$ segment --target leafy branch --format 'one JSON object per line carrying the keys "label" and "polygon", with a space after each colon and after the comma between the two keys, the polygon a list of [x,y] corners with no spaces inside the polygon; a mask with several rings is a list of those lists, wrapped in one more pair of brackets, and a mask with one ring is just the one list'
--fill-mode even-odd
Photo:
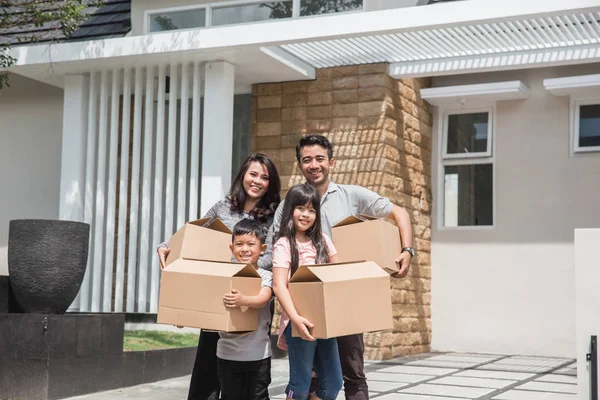
{"label": "leafy branch", "polygon": [[[91,9],[102,6],[102,0],[0,0],[0,69],[6,69],[18,61],[7,53],[11,46],[48,40],[57,41],[61,38],[68,38],[89,18]],[[0,74],[0,89],[8,85],[8,74]]]}

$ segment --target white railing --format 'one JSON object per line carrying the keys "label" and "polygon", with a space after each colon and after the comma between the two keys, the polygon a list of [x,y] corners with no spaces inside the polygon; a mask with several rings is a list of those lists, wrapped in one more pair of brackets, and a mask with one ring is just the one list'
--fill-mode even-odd
{"label": "white railing", "polygon": [[[87,272],[79,295],[79,310],[86,312],[156,312],[158,300],[159,270],[156,245],[169,237],[186,218],[193,219],[198,214],[199,167],[201,120],[202,65],[188,63],[166,65],[96,71],[90,73],[89,103],[87,132],[86,191],[84,202],[84,220],[91,225],[90,249]],[[188,179],[188,158],[192,162]],[[167,76],[169,76],[169,91],[167,95]],[[191,99],[192,113],[187,109]]]}

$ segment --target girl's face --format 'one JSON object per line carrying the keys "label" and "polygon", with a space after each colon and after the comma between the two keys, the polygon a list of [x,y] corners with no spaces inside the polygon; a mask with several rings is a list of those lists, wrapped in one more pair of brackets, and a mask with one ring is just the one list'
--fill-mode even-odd
{"label": "girl's face", "polygon": [[294,209],[293,216],[293,221],[295,226],[296,232],[304,232],[311,228],[315,222],[316,216],[316,211],[313,207],[311,203],[305,204],[307,205],[298,206]]}
{"label": "girl's face", "polygon": [[269,175],[266,166],[257,161],[253,161],[250,165],[243,178],[243,187],[248,197],[256,200],[260,200],[266,192],[269,186]]}

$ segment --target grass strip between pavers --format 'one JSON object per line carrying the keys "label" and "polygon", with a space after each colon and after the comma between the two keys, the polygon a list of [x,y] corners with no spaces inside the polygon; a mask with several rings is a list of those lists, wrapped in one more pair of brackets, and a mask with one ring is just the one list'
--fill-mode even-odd
{"label": "grass strip between pavers", "polygon": [[158,331],[134,330],[136,331],[125,331],[124,338],[124,351],[140,351],[187,347],[197,347],[199,335],[194,333],[178,333]]}

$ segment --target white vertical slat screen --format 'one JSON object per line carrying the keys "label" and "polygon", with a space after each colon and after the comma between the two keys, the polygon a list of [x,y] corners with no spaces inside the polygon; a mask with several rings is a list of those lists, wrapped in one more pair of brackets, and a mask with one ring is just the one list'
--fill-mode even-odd
{"label": "white vertical slat screen", "polygon": [[173,200],[165,203],[164,218],[164,230],[165,236],[170,235],[173,231],[174,222],[173,219],[175,203],[176,144],[177,122],[177,118],[178,80],[179,76],[178,71],[179,66],[175,64],[171,64],[169,70],[170,75],[169,84],[169,101],[168,124],[166,166],[166,187],[165,191],[167,199]]}
{"label": "white vertical slat screen", "polygon": [[140,176],[141,143],[142,125],[143,79],[143,68],[139,67],[135,69],[134,102],[133,133],[131,155],[132,153],[131,166],[131,173],[129,199],[130,203],[129,210],[129,229],[127,275],[127,295],[126,312],[132,312],[136,311],[136,294],[137,262],[138,246],[137,248],[138,227]]}
{"label": "white vertical slat screen", "polygon": [[168,238],[187,220],[197,217],[202,116],[201,104],[201,63],[186,63],[99,71],[90,73],[90,81],[87,133],[85,210],[83,219],[91,225],[90,248],[87,271],[78,300],[79,310],[85,312],[157,312],[160,272],[156,250],[157,245]]}
{"label": "white vertical slat screen", "polygon": [[131,117],[131,69],[126,67],[123,77],[122,118],[122,123],[120,139],[121,149],[120,155],[119,190],[119,199],[118,222],[115,285],[115,304],[114,311],[120,312],[125,311],[123,297],[125,282],[126,247],[128,194],[129,174],[129,160]]}
{"label": "white vertical slat screen", "polygon": [[150,255],[149,253],[150,245],[151,220],[152,176],[153,142],[154,132],[153,126],[154,112],[154,68],[146,68],[145,100],[144,115],[143,144],[142,183],[140,230],[139,241],[139,262],[137,288],[137,293],[138,307],[144,309],[148,309],[147,300],[148,286],[148,278],[150,262]]}
{"label": "white vertical slat screen", "polygon": [[[156,124],[155,161],[153,207],[155,216],[164,214],[162,205],[163,199],[163,178],[164,166],[165,138],[166,82],[166,65],[160,65],[158,71],[157,109]],[[158,300],[159,272],[159,267],[157,257],[151,257],[150,292],[150,312],[156,312]],[[163,224],[158,220],[154,220],[152,232],[152,239],[150,242],[152,248],[164,240],[162,228]]]}
{"label": "white vertical slat screen", "polygon": [[108,103],[109,99],[108,92],[108,71],[105,70],[100,73],[100,101],[98,126],[98,140],[96,182],[94,226],[93,243],[94,241],[94,250],[92,254],[93,271],[91,307],[91,312],[100,312],[101,292],[103,268],[105,221],[106,174],[108,121],[109,113]]}
{"label": "white vertical slat screen", "polygon": [[181,112],[179,136],[179,145],[178,160],[179,162],[177,174],[178,179],[177,188],[177,213],[176,226],[181,226],[185,223],[186,217],[186,204],[188,199],[186,195],[187,180],[188,140],[188,114],[189,100],[188,96],[189,90],[189,75],[190,69],[188,65],[182,66],[181,85],[181,95],[180,110]]}
{"label": "white vertical slat screen", "polygon": [[93,226],[94,206],[94,191],[96,156],[96,141],[97,137],[96,133],[97,113],[97,73],[91,71],[90,76],[90,83],[88,111],[86,163],[86,178],[84,202],[84,221],[90,223],[90,243],[89,247],[87,269],[80,289],[79,298],[79,308],[82,310],[90,310],[90,297],[92,268],[93,240],[94,224]]}
{"label": "white vertical slat screen", "polygon": [[119,110],[120,92],[120,71],[116,69],[112,71],[110,107],[110,134],[109,138],[107,194],[106,201],[106,223],[105,246],[105,254],[103,267],[104,271],[102,297],[102,304],[101,311],[107,312],[112,310],[112,293],[114,252],[116,205],[118,154],[119,120],[120,114]]}
{"label": "white vertical slat screen", "polygon": [[200,144],[201,110],[201,104],[202,80],[203,72],[199,62],[195,62],[193,68],[192,109],[192,124],[190,150],[190,174],[189,185],[190,191],[188,220],[193,220],[198,218],[198,208],[200,169]]}

